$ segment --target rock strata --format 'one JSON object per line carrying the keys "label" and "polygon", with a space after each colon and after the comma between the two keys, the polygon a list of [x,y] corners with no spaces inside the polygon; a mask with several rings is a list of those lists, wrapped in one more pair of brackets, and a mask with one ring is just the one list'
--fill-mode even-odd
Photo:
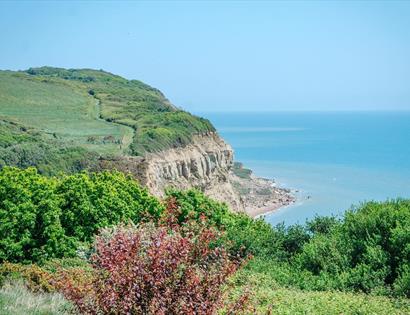
{"label": "rock strata", "polygon": [[[290,203],[289,194],[276,187],[278,194],[272,193],[271,183],[253,176],[247,180],[239,178],[232,172],[234,155],[231,146],[213,132],[195,136],[190,144],[183,147],[168,149],[160,152],[147,154],[143,157],[134,157],[130,156],[101,161],[101,168],[114,168],[133,175],[155,195],[164,196],[165,189],[173,187],[179,189],[197,188],[214,199],[227,203],[233,211],[241,212],[245,211],[252,215],[256,207],[263,207],[264,203],[269,205],[269,198],[273,198],[276,205]],[[254,189],[244,191],[241,187],[254,187]],[[264,192],[259,197],[258,192]]]}

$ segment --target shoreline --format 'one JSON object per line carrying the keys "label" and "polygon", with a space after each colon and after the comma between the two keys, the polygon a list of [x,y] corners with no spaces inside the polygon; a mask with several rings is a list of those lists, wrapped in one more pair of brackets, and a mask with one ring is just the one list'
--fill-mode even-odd
{"label": "shoreline", "polygon": [[239,195],[244,208],[245,213],[254,218],[274,212],[284,207],[294,203],[296,199],[294,192],[289,189],[278,186],[274,179],[271,179],[255,176],[251,170],[243,167],[242,163],[236,162],[235,167],[230,175],[230,180]]}
{"label": "shoreline", "polygon": [[[279,202],[276,200],[271,200],[272,204],[271,205],[267,205],[263,207],[249,207],[245,209],[245,212],[250,216],[255,219],[268,215],[277,211],[281,209],[289,206],[296,203],[296,199],[295,195],[290,192],[292,191],[285,190],[284,188],[284,190],[286,194],[288,194],[289,199],[285,202]],[[279,189],[283,189],[283,188],[277,188]]]}
{"label": "shoreline", "polygon": [[275,212],[279,210],[284,207],[291,205],[291,204],[295,202],[290,202],[292,203],[277,205],[269,206],[261,208],[249,208],[244,211],[250,216],[255,219],[260,218]]}

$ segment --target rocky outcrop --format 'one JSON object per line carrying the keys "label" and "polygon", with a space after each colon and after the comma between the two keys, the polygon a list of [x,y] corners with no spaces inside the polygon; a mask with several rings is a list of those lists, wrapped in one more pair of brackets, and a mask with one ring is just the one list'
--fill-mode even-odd
{"label": "rocky outcrop", "polygon": [[242,199],[232,185],[230,179],[230,174],[233,163],[233,149],[226,143],[215,133],[208,133],[206,134],[194,136],[191,144],[184,147],[168,149],[157,153],[150,153],[143,157],[121,157],[114,160],[107,161],[107,160],[102,161],[102,168],[115,168],[132,174],[155,195],[160,196],[164,196],[164,190],[169,187],[174,187],[180,189],[196,188],[202,191],[207,195],[217,200],[225,202],[235,211],[244,211]]}
{"label": "rocky outcrop", "polygon": [[135,177],[155,195],[164,196],[165,189],[172,187],[179,189],[197,188],[214,199],[227,203],[231,209],[238,212],[243,211],[252,216],[257,216],[277,209],[295,201],[289,190],[278,187],[272,179],[265,179],[257,177],[252,174],[248,175],[241,174],[233,168],[233,149],[214,132],[201,135],[194,136],[191,144],[178,148],[167,149],[157,153],[150,153],[142,157],[123,156],[110,160],[101,161],[101,168],[117,169],[123,172],[130,173]]}

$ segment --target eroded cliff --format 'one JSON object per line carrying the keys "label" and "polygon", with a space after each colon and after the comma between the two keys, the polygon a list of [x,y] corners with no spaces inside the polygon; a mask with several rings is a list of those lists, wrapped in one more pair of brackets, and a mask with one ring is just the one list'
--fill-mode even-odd
{"label": "eroded cliff", "polygon": [[142,157],[120,157],[113,160],[106,160],[102,161],[102,168],[115,168],[132,174],[155,195],[159,196],[163,196],[166,188],[173,187],[180,189],[188,189],[194,187],[202,191],[207,195],[217,200],[225,202],[235,211],[245,211],[244,205],[240,196],[233,186],[230,180],[233,163],[233,151],[230,145],[229,145],[214,132],[209,132],[201,135],[194,136],[191,143],[183,147],[169,149],[161,151],[157,153],[149,153]]}

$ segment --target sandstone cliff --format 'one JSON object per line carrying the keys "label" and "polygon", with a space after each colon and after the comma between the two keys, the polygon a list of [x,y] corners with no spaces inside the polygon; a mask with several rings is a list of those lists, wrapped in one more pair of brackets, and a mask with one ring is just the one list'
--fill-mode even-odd
{"label": "sandstone cliff", "polygon": [[164,196],[165,189],[171,187],[182,189],[197,188],[214,199],[227,203],[233,211],[245,212],[252,216],[256,216],[272,211],[295,201],[289,190],[277,187],[273,179],[258,178],[252,174],[244,176],[235,172],[232,149],[216,132],[209,132],[205,134],[194,136],[191,143],[183,147],[169,149],[154,153],[147,154],[143,157],[122,156],[114,159],[101,161],[101,167],[110,169],[114,168],[133,175],[156,196]]}
{"label": "sandstone cliff", "polygon": [[231,183],[230,179],[233,162],[233,149],[226,143],[215,133],[210,132],[205,134],[194,136],[193,141],[184,147],[168,149],[157,153],[150,153],[143,157],[121,157],[108,161],[106,160],[102,161],[102,168],[116,168],[122,171],[129,172],[133,175],[154,194],[160,196],[164,196],[164,190],[168,187],[174,187],[180,189],[186,189],[194,187],[202,191],[207,195],[217,200],[225,202],[235,211],[244,211],[244,205],[240,196]]}

